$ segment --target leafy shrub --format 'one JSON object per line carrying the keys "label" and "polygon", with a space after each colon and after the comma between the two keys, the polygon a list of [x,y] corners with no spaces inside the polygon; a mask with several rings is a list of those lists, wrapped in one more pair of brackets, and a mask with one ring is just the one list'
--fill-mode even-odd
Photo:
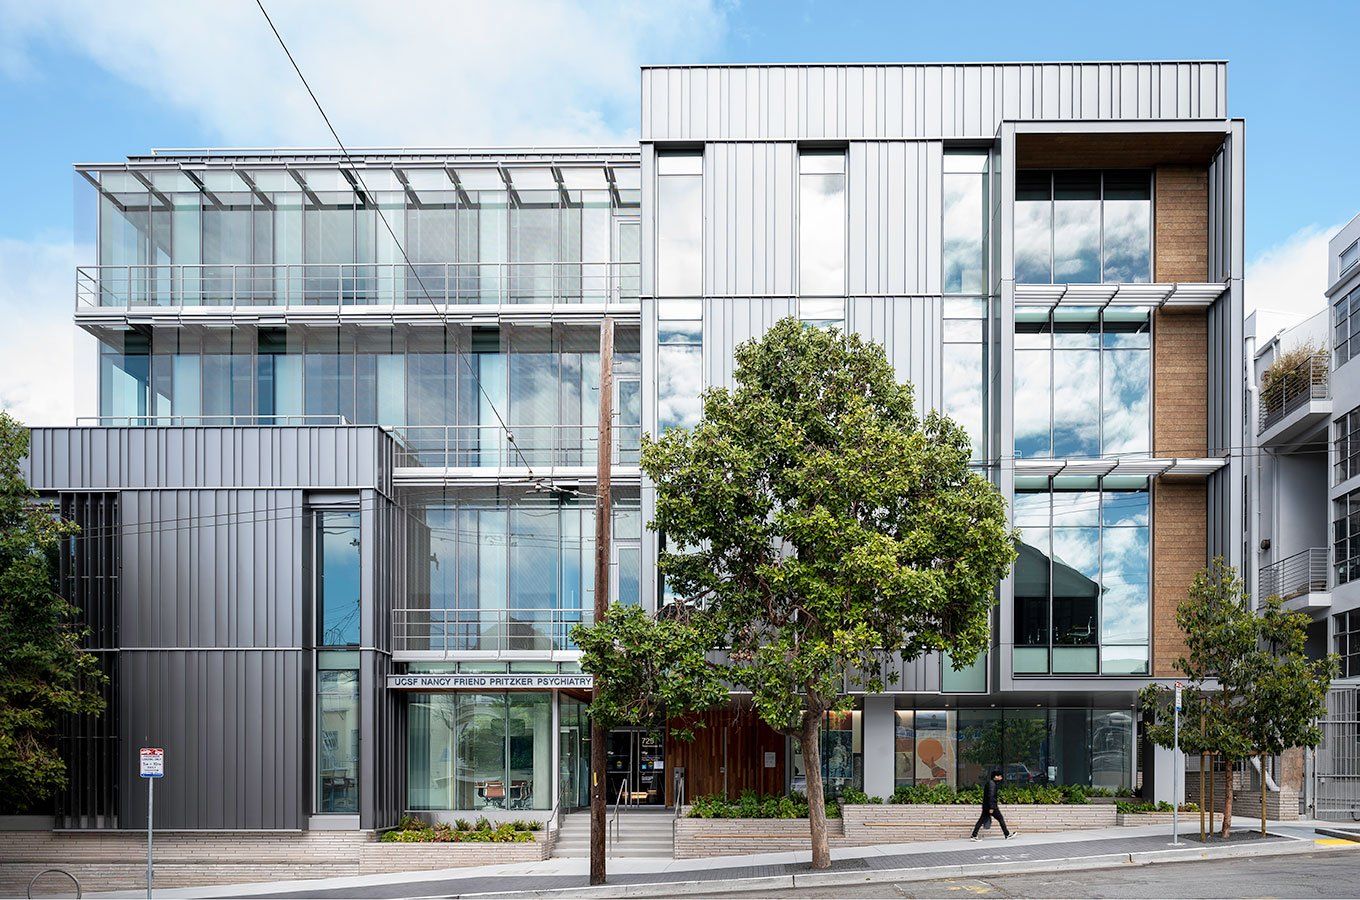
{"label": "leafy shrub", "polygon": [[[808,802],[805,796],[797,792],[786,795],[758,795],[753,791],[743,791],[737,800],[731,801],[720,795],[703,795],[694,798],[688,817],[706,819],[788,819],[807,818],[809,809]],[[839,805],[834,801],[827,801],[825,806],[827,818],[839,818],[841,813]]]}
{"label": "leafy shrub", "polygon": [[[1172,804],[1166,801],[1150,802],[1135,802],[1117,801],[1115,805],[1118,813],[1131,814],[1173,811]],[[1179,808],[1179,812],[1199,812],[1199,806],[1192,802],[1185,802]]]}
{"label": "leafy shrub", "polygon": [[839,801],[843,805],[859,805],[882,804],[884,800],[880,797],[867,795],[863,790],[851,789],[843,792]]}
{"label": "leafy shrub", "polygon": [[397,827],[384,833],[381,838],[383,842],[406,843],[435,843],[478,842],[501,843],[530,842],[535,840],[534,832],[542,829],[542,822],[517,820],[494,825],[483,816],[471,825],[466,819],[457,819],[452,823],[442,822],[431,824],[412,816],[405,816]]}
{"label": "leafy shrub", "polygon": [[[1088,788],[1078,785],[1058,786],[1048,785],[1002,785],[999,791],[998,801],[1004,805],[1034,805],[1087,804],[1091,795]],[[976,785],[958,791],[945,784],[900,786],[888,802],[896,804],[930,804],[981,805],[983,788]]]}

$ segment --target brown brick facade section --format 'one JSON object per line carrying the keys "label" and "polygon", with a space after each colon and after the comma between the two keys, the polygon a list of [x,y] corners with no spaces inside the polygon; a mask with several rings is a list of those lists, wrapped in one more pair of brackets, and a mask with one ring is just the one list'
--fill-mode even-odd
{"label": "brown brick facade section", "polygon": [[1207,448],[1208,359],[1207,318],[1202,310],[1179,312],[1161,310],[1155,314],[1153,336],[1153,451],[1157,457],[1197,457],[1205,455]]}
{"label": "brown brick facade section", "polygon": [[1152,499],[1152,593],[1151,616],[1152,648],[1152,675],[1162,677],[1177,675],[1174,664],[1185,652],[1184,638],[1175,621],[1177,607],[1186,596],[1194,576],[1206,564],[1207,546],[1207,497],[1205,481],[1179,481],[1159,478],[1154,485]]}
{"label": "brown brick facade section", "polygon": [[1208,280],[1208,167],[1195,166],[1163,165],[1156,168],[1154,186],[1154,280],[1158,282],[1203,282]]}

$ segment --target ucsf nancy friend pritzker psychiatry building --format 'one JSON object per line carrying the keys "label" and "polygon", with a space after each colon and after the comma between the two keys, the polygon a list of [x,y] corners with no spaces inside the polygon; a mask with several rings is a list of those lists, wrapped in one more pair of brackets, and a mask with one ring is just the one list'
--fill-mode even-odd
{"label": "ucsf nancy friend pritzker psychiatry building", "polygon": [[[97,257],[75,271],[82,424],[33,431],[31,484],[84,529],[61,558],[62,587],[80,607],[108,677],[108,713],[67,736],[71,783],[53,810],[56,828],[144,828],[146,811],[134,763],[139,745],[165,747],[167,776],[157,788],[156,826],[174,829],[380,829],[411,813],[538,819],[587,804],[590,677],[581,673],[569,629],[591,619],[599,322],[617,321],[611,597],[651,608],[669,599],[657,576],[652,489],[637,467],[641,435],[694,424],[703,387],[731,384],[733,348],[787,315],[879,341],[924,408],[941,408],[969,428],[979,466],[1005,494],[1024,539],[1013,574],[999,586],[990,653],[962,672],[937,655],[899,665],[898,683],[828,718],[823,753],[827,786],[885,796],[904,783],[970,785],[994,763],[1009,781],[1127,787],[1170,798],[1170,753],[1141,745],[1137,689],[1172,672],[1182,648],[1173,610],[1209,557],[1244,558],[1243,122],[1228,116],[1225,62],[663,67],[642,69],[640,143],[616,148],[371,150],[171,151],[76,167],[79,201]],[[609,792],[667,805],[681,776],[687,795],[799,789],[806,783],[798,747],[761,725],[736,695],[690,743],[639,730],[608,734]],[[1045,737],[981,766],[969,747],[1021,720],[1038,721]]]}

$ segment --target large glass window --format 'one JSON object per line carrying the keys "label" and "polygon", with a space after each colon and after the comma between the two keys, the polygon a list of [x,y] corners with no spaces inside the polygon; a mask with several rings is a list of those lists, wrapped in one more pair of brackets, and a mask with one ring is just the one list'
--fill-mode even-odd
{"label": "large glass window", "polygon": [[317,647],[358,647],[361,639],[360,512],[351,510],[316,510],[315,515],[316,590],[318,618]]}
{"label": "large glass window", "polygon": [[703,156],[701,152],[665,152],[657,154],[656,226],[657,230],[656,289],[658,296],[675,297],[700,296],[703,288],[702,249],[703,218],[702,195]]}
{"label": "large glass window", "polygon": [[1015,221],[1015,273],[1018,284],[1068,283],[1135,283],[1151,281],[1151,174],[1142,170],[1072,170],[1064,171],[1022,171],[1017,173]]}
{"label": "large glass window", "polygon": [[1108,307],[1104,309],[1062,306],[1052,309],[1021,309],[1016,312],[1014,366],[1014,425],[1016,457],[1032,458],[1082,458],[1147,454],[1151,449],[1151,417],[1150,312],[1142,307]]}
{"label": "large glass window", "polygon": [[[824,795],[833,799],[849,789],[863,789],[862,712],[858,709],[842,711],[831,711],[826,714],[821,732],[821,757]],[[795,737],[791,742],[792,765],[790,779],[790,790],[806,793],[806,770],[800,742]]]}
{"label": "large glass window", "polygon": [[987,451],[988,419],[988,319],[989,305],[986,299],[945,297],[943,301],[943,411],[967,430],[973,445],[974,459],[983,459]]}
{"label": "large glass window", "polygon": [[1360,353],[1360,287],[1338,297],[1333,303],[1333,348],[1337,366],[1341,365]]}
{"label": "large glass window", "polygon": [[[508,490],[504,494],[432,497],[411,510],[410,593],[396,616],[396,642],[404,650],[465,651],[469,650],[540,651],[570,649],[570,627],[587,619],[594,606],[594,549],[593,500],[571,495],[553,497]],[[640,515],[638,497],[616,496],[614,500],[615,597],[625,603],[637,603],[640,568]]]}
{"label": "large glass window", "polygon": [[360,735],[359,698],[359,672],[353,668],[334,668],[318,670],[317,705],[317,789],[316,812],[324,814],[358,814],[359,786],[358,768]]}
{"label": "large glass window", "polygon": [[1360,407],[1357,407],[1336,420],[1336,482],[1341,482],[1360,474]]}
{"label": "large glass window", "polygon": [[1066,476],[1053,479],[1050,487],[1033,490],[1018,482],[1013,515],[1022,535],[1015,570],[1015,598],[1013,668],[1014,674],[1142,674],[1147,672],[1149,640],[1149,497],[1144,479],[1116,475],[1101,479]]}
{"label": "large glass window", "polygon": [[702,361],[703,332],[702,327],[702,300],[657,300],[658,351],[657,356],[657,424],[660,434],[674,427],[689,428],[698,424],[702,415],[701,393],[703,386]]}
{"label": "large glass window", "polygon": [[845,153],[838,150],[805,150],[799,153],[799,292],[801,296],[843,296],[846,291],[846,231],[847,227]]}
{"label": "large glass window", "polygon": [[1340,669],[1339,676],[1343,678],[1353,678],[1360,677],[1360,610],[1353,610],[1332,616],[1333,630],[1333,650],[1339,658]]}
{"label": "large glass window", "polygon": [[1360,578],[1360,490],[1356,490],[1334,500],[1333,543],[1333,555],[1336,584],[1344,584]]}
{"label": "large glass window", "polygon": [[946,152],[943,159],[943,292],[954,294],[983,294],[989,291],[987,276],[988,196],[988,154],[975,152]]}
{"label": "large glass window", "polygon": [[551,809],[553,778],[552,694],[542,692],[469,693],[411,694],[408,703],[408,805],[410,809],[431,810]]}
{"label": "large glass window", "polygon": [[910,709],[910,698],[902,698],[895,714],[895,786],[946,784],[963,790],[985,780],[993,769],[1000,768],[1007,784],[1081,785],[1119,789],[1132,786],[1134,720],[1130,709],[1048,708],[962,708],[955,710]]}

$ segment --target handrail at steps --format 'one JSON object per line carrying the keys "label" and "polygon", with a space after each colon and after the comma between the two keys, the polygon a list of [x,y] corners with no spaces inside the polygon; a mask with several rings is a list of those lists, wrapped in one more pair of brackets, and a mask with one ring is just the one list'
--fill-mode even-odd
{"label": "handrail at steps", "polygon": [[621,783],[618,797],[616,799],[615,809],[607,836],[612,835],[611,843],[619,841],[619,817],[624,799],[629,785],[629,779],[624,778]]}

